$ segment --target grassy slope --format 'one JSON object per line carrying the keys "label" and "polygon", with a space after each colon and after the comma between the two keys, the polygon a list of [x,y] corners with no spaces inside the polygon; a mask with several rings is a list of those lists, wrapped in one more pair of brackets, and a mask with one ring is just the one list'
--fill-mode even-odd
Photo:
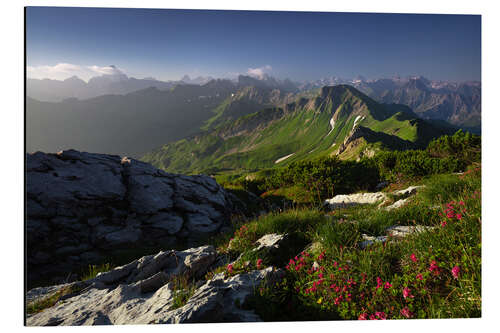
{"label": "grassy slope", "polygon": [[[364,116],[363,120],[357,123],[374,131],[388,134],[415,143],[424,143],[443,132],[422,121],[417,121],[408,113],[393,106],[385,106],[375,102],[349,86],[338,86],[322,92],[316,97],[296,103],[287,110],[268,109],[245,116],[205,134],[171,143],[146,155],[141,159],[168,171],[185,173],[214,172],[222,170],[253,170],[285,165],[293,161],[334,154],[352,129],[357,116]],[[368,143],[354,151],[340,156],[346,158],[355,158]],[[294,155],[277,164],[273,163],[278,159],[293,153]],[[370,142],[370,146],[380,149],[385,148],[376,142]],[[334,130],[330,132],[330,120],[333,116],[335,120]],[[253,124],[260,123],[256,128]],[[274,116],[278,113],[283,116]]]}
{"label": "grassy slope", "polygon": [[[381,317],[389,319],[479,317],[481,313],[481,177],[479,168],[463,176],[451,175],[437,175],[421,180],[427,187],[402,208],[388,212],[372,206],[354,207],[336,210],[328,219],[321,211],[314,209],[292,210],[279,214],[269,214],[246,224],[237,230],[232,241],[219,247],[219,251],[226,251],[235,257],[243,253],[243,260],[233,265],[232,274],[223,267],[215,270],[230,275],[255,268],[256,259],[263,259],[263,265],[275,265],[287,269],[286,281],[276,286],[260,288],[248,306],[255,309],[266,320],[357,319],[366,315],[366,319]],[[316,244],[302,256],[294,249],[290,251],[288,258],[272,259],[250,251],[258,238],[265,234],[274,233],[292,233],[302,243],[312,242]],[[389,225],[434,225],[434,230],[416,234],[386,245],[376,244],[362,250],[358,245],[362,234],[380,236]],[[446,217],[446,210],[451,206],[453,211],[462,214]],[[321,266],[318,271],[310,271],[314,260]],[[250,259],[250,267],[242,264]]]}

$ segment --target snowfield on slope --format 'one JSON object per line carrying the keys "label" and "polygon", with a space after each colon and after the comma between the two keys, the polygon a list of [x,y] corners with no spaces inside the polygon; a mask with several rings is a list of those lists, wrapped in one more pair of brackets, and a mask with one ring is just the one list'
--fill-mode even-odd
{"label": "snowfield on slope", "polygon": [[333,116],[332,117],[330,120],[330,123],[331,129],[328,133],[327,136],[332,133],[332,130],[333,132],[335,126],[335,122]]}
{"label": "snowfield on slope", "polygon": [[285,160],[295,154],[296,153],[292,153],[292,154],[287,155],[276,160],[274,163],[277,164]]}
{"label": "snowfield on slope", "polygon": [[362,121],[366,118],[363,116],[357,116],[355,120],[353,125],[353,129],[355,128],[358,122],[358,121]]}

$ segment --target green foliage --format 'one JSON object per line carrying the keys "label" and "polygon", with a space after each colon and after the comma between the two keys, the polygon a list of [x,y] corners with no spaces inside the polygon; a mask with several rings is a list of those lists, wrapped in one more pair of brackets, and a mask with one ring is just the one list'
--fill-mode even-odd
{"label": "green foliage", "polygon": [[[438,175],[429,177],[425,180],[428,190],[419,192],[411,204],[393,211],[384,211],[373,206],[339,209],[331,218],[332,222],[324,222],[316,227],[315,240],[319,241],[324,251],[315,255],[305,251],[289,260],[286,277],[281,283],[271,286],[262,285],[256,292],[251,304],[265,320],[316,320],[321,318],[360,319],[452,318],[481,317],[481,169],[476,167],[461,175]],[[397,241],[374,244],[363,250],[357,247],[360,233],[370,231],[377,233],[388,225],[400,223],[434,225],[434,230],[414,234]],[[438,204],[439,209],[429,206]]]}
{"label": "green foliage", "polygon": [[77,293],[83,288],[75,284],[73,284],[66,287],[64,287],[59,290],[51,295],[48,296],[27,304],[26,307],[27,314],[34,314],[42,311],[55,305],[62,297]]}
{"label": "green foliage", "polygon": [[420,191],[419,196],[424,203],[429,204],[443,204],[451,200],[457,193],[461,193],[473,191],[481,186],[481,178],[476,176],[470,176],[472,175],[480,173],[480,167],[473,167],[461,175],[435,175],[424,179],[425,188]]}
{"label": "green foliage", "polygon": [[106,264],[96,265],[90,265],[88,266],[88,270],[81,278],[82,281],[89,280],[96,277],[98,273],[110,271],[110,270],[115,267],[113,265],[109,263],[104,263]]}
{"label": "green foliage", "polygon": [[480,162],[481,158],[481,137],[470,133],[459,130],[453,136],[446,135],[438,138],[429,143],[427,150],[432,157],[444,158],[451,157],[456,157],[468,164],[475,162]]}
{"label": "green foliage", "polygon": [[342,160],[336,157],[321,157],[309,160],[293,161],[283,168],[265,169],[265,173],[253,173],[251,177],[244,175],[231,178],[231,184],[235,184],[258,195],[269,192],[282,194],[287,199],[296,202],[306,202],[318,204],[327,198],[338,194],[351,193],[361,191],[373,191],[378,183],[384,180],[395,182],[418,179],[432,175],[463,171],[472,163],[480,163],[480,137],[459,131],[452,136],[444,136],[431,142],[426,150],[386,151],[381,151],[372,158],[363,158],[358,161]]}
{"label": "green foliage", "polygon": [[196,288],[194,280],[190,280],[188,276],[184,274],[179,275],[175,275],[170,281],[171,285],[171,289],[173,293],[172,305],[170,306],[170,310],[176,309],[181,307],[185,305],[189,299],[194,293],[196,290]]}
{"label": "green foliage", "polygon": [[381,152],[375,156],[374,160],[382,177],[394,181],[401,177],[408,178],[422,177],[428,175],[463,171],[466,167],[472,163],[479,163],[481,158],[481,141],[479,136],[470,134],[469,132],[465,133],[459,130],[452,136],[445,135],[430,142],[426,150],[390,151]]}
{"label": "green foliage", "polygon": [[300,185],[302,191],[309,192],[316,202],[320,202],[324,199],[334,194],[355,192],[361,190],[366,190],[374,188],[379,181],[378,172],[373,162],[369,159],[364,159],[359,162],[351,161],[343,161],[335,157],[323,157],[314,160],[294,162],[284,168],[278,169],[268,177],[260,181],[260,189],[264,188],[266,190],[292,186],[296,184]]}
{"label": "green foliage", "polygon": [[252,248],[255,241],[264,235],[272,233],[285,234],[283,233],[295,234],[297,237],[296,241],[308,241],[312,240],[310,234],[316,227],[324,222],[325,218],[322,212],[317,209],[291,209],[281,213],[275,212],[262,216],[255,220],[243,225],[235,231],[234,236],[230,241],[229,248],[238,253],[242,253]]}

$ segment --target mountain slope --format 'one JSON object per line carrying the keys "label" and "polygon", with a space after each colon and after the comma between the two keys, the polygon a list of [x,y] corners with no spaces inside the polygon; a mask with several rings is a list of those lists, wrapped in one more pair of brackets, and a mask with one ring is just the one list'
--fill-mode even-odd
{"label": "mountain slope", "polygon": [[479,129],[481,124],[481,86],[479,82],[468,82],[457,84],[445,82],[432,82],[422,77],[414,77],[407,80],[383,79],[372,81],[361,81],[354,86],[369,96],[383,103],[394,103],[407,105],[421,117],[425,119],[433,119],[444,120],[456,126],[467,127]]}
{"label": "mountain slope", "polygon": [[[162,90],[152,87],[122,95],[104,95],[85,100],[67,99],[61,102],[42,102],[28,97],[26,110],[27,120],[27,152],[39,151],[52,152],[70,148],[88,151],[126,155],[132,157],[139,157],[143,154],[164,144],[220,125],[256,111],[293,100],[294,94],[286,82],[269,78],[261,81],[250,77],[240,76],[238,83],[228,80],[213,80],[203,85],[176,85],[172,89]],[[106,79],[101,77],[104,92],[106,85]],[[96,78],[91,80],[95,86],[99,80]]]}
{"label": "mountain slope", "polygon": [[[202,129],[206,130],[210,130],[220,126],[225,123],[231,122],[240,117],[256,112],[260,110],[293,102],[296,97],[294,93],[276,88],[252,84],[248,86],[243,86],[224,101],[213,111],[214,115],[205,123]],[[250,84],[253,82],[245,82]]]}
{"label": "mountain slope", "polygon": [[428,141],[449,131],[434,126],[420,119],[406,106],[379,104],[353,87],[344,84],[332,87],[323,87],[314,98],[301,98],[281,108],[270,108],[242,117],[231,123],[225,124],[209,132],[168,144],[144,156],[143,160],[151,163],[160,168],[174,172],[195,173],[222,170],[244,169],[251,170],[260,168],[284,165],[292,161],[327,155],[338,155],[342,158],[355,158],[365,155],[371,156],[378,149],[406,149],[425,145]]}
{"label": "mountain slope", "polygon": [[368,80],[361,77],[351,80],[334,77],[303,83],[298,87],[302,90],[308,90],[321,87],[326,85],[349,84],[381,103],[394,103],[407,105],[423,119],[442,120],[464,129],[479,133],[481,122],[481,82],[476,81],[456,82],[428,80],[420,75],[406,78],[397,77]]}
{"label": "mountain slope", "polygon": [[71,99],[56,103],[38,101],[28,97],[26,108],[27,137],[26,146],[28,152],[38,151],[55,152],[64,149],[76,149],[101,153],[109,153],[137,157],[163,144],[197,132],[202,124],[212,115],[210,111],[215,108],[236,89],[231,81],[216,80],[202,86],[194,85],[180,85],[166,91],[150,88],[123,95],[106,95],[84,100]]}

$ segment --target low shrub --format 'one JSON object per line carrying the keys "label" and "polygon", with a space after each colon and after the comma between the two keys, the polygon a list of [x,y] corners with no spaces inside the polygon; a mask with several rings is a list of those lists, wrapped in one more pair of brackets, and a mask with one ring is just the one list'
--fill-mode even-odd
{"label": "low shrub", "polygon": [[[427,205],[422,208],[423,214],[418,210],[418,206],[386,213],[394,217],[400,214],[411,221],[423,219],[427,214],[436,228],[428,231],[410,235],[401,240],[383,243],[376,243],[362,250],[356,246],[357,236],[362,229],[368,227],[369,223],[357,226],[348,222],[326,225],[319,227],[316,236],[322,243],[323,252],[316,254],[305,251],[289,260],[286,266],[286,278],[280,283],[270,287],[262,286],[256,293],[253,302],[257,312],[265,317],[269,312],[281,320],[302,320],[300,312],[307,313],[309,319],[330,318],[370,320],[422,318],[456,318],[481,316],[481,199],[479,170],[473,170],[461,176],[453,175],[458,181],[457,191],[451,194],[451,199],[439,205],[439,209],[429,210]],[[374,225],[381,223],[378,217],[370,221]],[[450,179],[437,177],[442,182]],[[354,209],[347,210],[351,215]]]}

